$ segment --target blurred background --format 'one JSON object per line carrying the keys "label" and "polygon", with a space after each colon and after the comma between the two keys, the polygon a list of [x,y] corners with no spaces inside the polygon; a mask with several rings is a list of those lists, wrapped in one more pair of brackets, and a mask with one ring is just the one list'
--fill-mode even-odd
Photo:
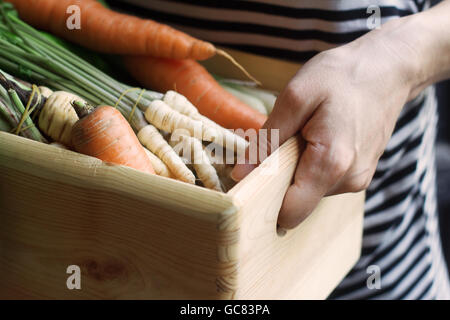
{"label": "blurred background", "polygon": [[[439,116],[437,144],[436,152],[437,170],[438,198],[439,215],[440,221],[441,236],[446,259],[450,270],[450,80],[436,84],[439,106]],[[431,0],[433,5],[440,2],[442,0]]]}
{"label": "blurred background", "polygon": [[438,194],[438,201],[441,235],[445,253],[447,264],[450,268],[450,80],[437,84],[437,90],[439,105],[439,123],[436,154],[437,160],[437,172]]}

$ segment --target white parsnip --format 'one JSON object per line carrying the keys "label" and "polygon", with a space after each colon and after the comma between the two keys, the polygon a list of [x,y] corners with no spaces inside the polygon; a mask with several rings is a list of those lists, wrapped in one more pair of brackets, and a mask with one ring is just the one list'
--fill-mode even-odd
{"label": "white parsnip", "polygon": [[164,94],[163,101],[175,110],[194,119],[199,115],[198,109],[184,96],[172,90],[169,90]]}
{"label": "white parsnip", "polygon": [[232,179],[231,177],[231,173],[233,169],[233,166],[228,165],[224,165],[219,167],[213,164],[216,170],[220,180],[222,188],[224,192],[228,192],[231,188],[235,186],[237,182]]}
{"label": "white parsnip", "polygon": [[147,155],[151,162],[156,174],[162,176],[171,178],[173,176],[166,164],[159,158],[154,154],[146,148],[144,146],[144,149]]}
{"label": "white parsnip", "polygon": [[47,87],[43,86],[39,86],[38,88],[40,92],[40,94],[46,98],[49,98],[50,96],[53,92],[52,90]]}
{"label": "white parsnip", "polygon": [[223,191],[226,192],[232,188],[236,183],[231,177],[231,172],[234,166],[226,163],[226,158],[224,157],[217,158],[213,151],[205,146],[202,146],[211,163],[215,169],[219,178]]}
{"label": "white parsnip", "polygon": [[79,118],[71,104],[72,101],[76,100],[84,103],[84,100],[74,94],[62,91],[55,91],[47,99],[40,113],[38,123],[41,130],[55,141],[59,142],[67,146],[71,146],[71,133],[73,125],[77,122]]}
{"label": "white parsnip", "polygon": [[202,121],[195,120],[173,109],[161,100],[154,100],[149,105],[145,113],[146,119],[152,124],[159,129],[172,133],[177,130],[181,129],[186,130],[189,135],[198,137],[206,141],[213,141],[217,135],[217,131],[209,127],[203,125]]}
{"label": "white parsnip", "polygon": [[174,91],[168,90],[164,96],[163,101],[173,109],[184,115],[185,115],[195,120],[202,122],[205,127],[212,127],[216,132],[214,140],[207,140],[232,149],[236,152],[244,152],[248,144],[246,140],[225,128],[224,128],[208,118],[200,114],[195,106],[184,96]]}
{"label": "white parsnip", "polygon": [[177,145],[177,149],[181,152],[182,150],[184,157],[189,157],[184,153],[188,152],[190,160],[198,177],[205,187],[211,189],[218,191],[223,191],[220,180],[214,167],[211,163],[209,158],[203,148],[201,141],[193,137],[182,135],[178,135],[177,138],[173,137],[170,142],[173,146]]}
{"label": "white parsnip", "polygon": [[188,183],[195,184],[195,176],[187,167],[180,157],[179,157],[160,133],[153,125],[147,125],[139,131],[137,135],[140,142],[147,148],[156,155],[166,164],[170,171],[175,177],[177,179]]}

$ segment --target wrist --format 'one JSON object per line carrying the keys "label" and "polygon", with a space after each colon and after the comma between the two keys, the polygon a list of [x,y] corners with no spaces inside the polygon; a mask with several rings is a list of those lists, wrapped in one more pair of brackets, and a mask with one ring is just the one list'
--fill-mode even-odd
{"label": "wrist", "polygon": [[380,30],[381,35],[390,46],[397,56],[402,60],[400,69],[405,80],[409,87],[410,93],[408,99],[412,99],[424,89],[433,83],[444,79],[450,76],[450,38],[447,31],[450,27],[448,16],[450,13],[450,1],[446,1],[445,5],[438,8],[434,8],[424,12],[388,22]]}
{"label": "wrist", "polygon": [[416,28],[417,24],[415,16],[407,16],[409,17],[391,20],[382,25],[381,28],[373,30],[362,37],[354,41],[343,47],[347,54],[356,57],[355,64],[369,66],[369,68],[355,68],[358,70],[372,70],[385,85],[390,90],[402,96],[405,103],[409,100],[413,98],[415,93],[422,83],[426,82],[427,77],[425,57],[421,49],[424,46],[417,44],[421,38],[416,35],[412,35],[413,30],[410,28]]}
{"label": "wrist", "polygon": [[382,26],[380,33],[381,41],[383,41],[389,53],[386,58],[392,60],[393,63],[392,70],[396,70],[399,74],[401,81],[406,85],[408,92],[407,100],[411,100],[418,94],[428,85],[433,73],[432,64],[427,53],[430,49],[429,39],[427,38],[426,33],[422,27],[423,19],[420,15],[413,15],[391,21]]}

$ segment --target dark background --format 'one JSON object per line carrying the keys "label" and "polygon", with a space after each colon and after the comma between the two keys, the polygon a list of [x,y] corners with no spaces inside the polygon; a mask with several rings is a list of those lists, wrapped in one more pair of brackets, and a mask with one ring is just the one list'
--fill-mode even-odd
{"label": "dark background", "polygon": [[439,118],[437,146],[437,173],[438,195],[438,203],[441,233],[444,250],[446,256],[447,264],[450,268],[450,80],[437,84],[437,90],[439,105]]}
{"label": "dark background", "polygon": [[[439,216],[442,241],[447,264],[450,268],[450,80],[436,84],[439,106],[439,113],[438,132],[436,153],[437,169],[438,199]],[[442,0],[431,0],[432,4],[436,4]]]}

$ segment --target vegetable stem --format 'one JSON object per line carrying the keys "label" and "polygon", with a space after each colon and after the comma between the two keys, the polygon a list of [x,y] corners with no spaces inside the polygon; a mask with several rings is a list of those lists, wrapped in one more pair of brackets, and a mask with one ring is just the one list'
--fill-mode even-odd
{"label": "vegetable stem", "polygon": [[118,109],[130,123],[136,132],[148,125],[142,112],[146,110],[151,101],[162,98],[162,94],[147,90],[139,92],[128,92],[124,94],[130,87],[117,81],[78,56],[72,52],[61,42],[55,41],[22,21],[11,8],[6,9],[2,7],[0,11],[0,68],[27,78],[37,83],[44,84],[54,89],[70,91],[84,98],[90,103],[97,105],[103,104],[114,105],[123,96],[117,104]]}
{"label": "vegetable stem", "polygon": [[[24,120],[20,120],[17,124],[16,130],[16,134],[22,133],[23,135],[31,138],[34,140],[42,142],[46,142],[46,140],[35,126],[33,122],[29,116],[31,112],[25,108],[15,90],[10,89],[8,92],[12,103],[17,109],[22,116]],[[21,130],[22,122],[26,124],[27,128],[25,130]],[[26,132],[28,134],[23,134]]]}

